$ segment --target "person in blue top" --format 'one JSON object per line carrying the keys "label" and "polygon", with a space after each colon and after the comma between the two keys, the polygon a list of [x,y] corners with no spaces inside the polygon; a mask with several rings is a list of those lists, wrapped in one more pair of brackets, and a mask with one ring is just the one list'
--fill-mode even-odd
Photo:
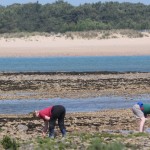
{"label": "person in blue top", "polygon": [[136,118],[140,119],[140,122],[139,131],[142,132],[144,131],[144,127],[146,119],[147,119],[147,115],[150,114],[150,104],[144,104],[143,102],[139,101],[139,102],[135,104],[132,108],[133,113],[135,114]]}

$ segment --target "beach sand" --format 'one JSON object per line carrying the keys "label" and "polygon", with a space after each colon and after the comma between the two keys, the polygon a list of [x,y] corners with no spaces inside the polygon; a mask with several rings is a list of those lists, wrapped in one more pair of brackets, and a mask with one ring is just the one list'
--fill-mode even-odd
{"label": "beach sand", "polygon": [[45,36],[34,36],[26,38],[0,38],[0,57],[35,57],[56,56],[130,56],[137,55],[135,56],[144,55],[150,55],[150,36],[146,36],[139,38],[131,38],[125,37],[105,39],[86,39],[78,38],[70,39],[72,38],[67,38],[63,36],[58,37],[55,35],[47,37]]}

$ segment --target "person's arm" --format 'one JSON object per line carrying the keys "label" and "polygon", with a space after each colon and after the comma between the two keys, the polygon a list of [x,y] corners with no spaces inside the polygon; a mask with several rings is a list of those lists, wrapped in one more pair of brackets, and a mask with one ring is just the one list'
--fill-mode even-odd
{"label": "person's arm", "polygon": [[50,117],[45,115],[46,114],[44,114],[40,112],[39,114],[41,119],[42,118],[44,121],[49,121],[50,119]]}
{"label": "person's arm", "polygon": [[44,125],[42,133],[43,137],[45,137],[48,129],[48,121],[44,121]]}
{"label": "person's arm", "polygon": [[47,121],[51,120],[50,119],[50,117],[46,116],[43,118]]}

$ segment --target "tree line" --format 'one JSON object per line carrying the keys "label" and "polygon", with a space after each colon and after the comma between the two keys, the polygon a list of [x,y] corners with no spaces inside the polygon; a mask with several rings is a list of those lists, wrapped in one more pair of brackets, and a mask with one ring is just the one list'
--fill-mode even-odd
{"label": "tree line", "polygon": [[122,3],[114,2],[107,2],[103,3],[99,2],[91,4],[87,3],[78,6],[74,6],[62,0],[59,0],[51,4],[47,4],[43,5],[38,3],[38,1],[35,3],[19,4],[15,4],[4,7],[5,6],[0,6],[0,33],[29,32],[55,32],[78,31],[99,30],[122,29],[132,29],[139,30],[150,29],[150,5],[145,5],[141,3],[137,3],[135,4],[126,2]]}

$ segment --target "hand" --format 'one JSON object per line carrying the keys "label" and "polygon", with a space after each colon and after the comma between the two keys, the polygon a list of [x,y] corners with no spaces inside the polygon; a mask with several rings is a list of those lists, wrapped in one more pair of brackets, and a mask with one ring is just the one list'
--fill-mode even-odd
{"label": "hand", "polygon": [[46,137],[46,133],[44,132],[42,132],[42,137],[45,138]]}

